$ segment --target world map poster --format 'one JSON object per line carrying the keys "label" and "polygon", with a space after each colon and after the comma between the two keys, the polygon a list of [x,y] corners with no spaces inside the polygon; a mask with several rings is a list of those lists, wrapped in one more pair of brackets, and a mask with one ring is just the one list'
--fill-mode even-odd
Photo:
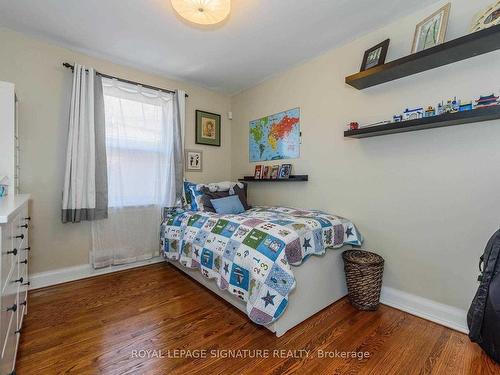
{"label": "world map poster", "polygon": [[256,120],[250,122],[249,133],[249,157],[251,162],[264,161],[283,159],[298,158],[300,154],[300,108],[295,108]]}

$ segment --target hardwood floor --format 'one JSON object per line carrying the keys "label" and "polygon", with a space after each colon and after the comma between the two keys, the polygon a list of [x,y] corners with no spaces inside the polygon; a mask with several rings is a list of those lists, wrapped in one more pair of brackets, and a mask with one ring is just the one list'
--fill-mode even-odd
{"label": "hardwood floor", "polygon": [[[163,263],[61,285],[29,292],[29,312],[24,323],[17,363],[17,374],[189,374],[193,373],[214,374],[286,374],[298,371],[302,374],[500,374],[500,367],[492,361],[465,335],[383,305],[377,312],[360,312],[351,307],[345,298],[290,331],[279,339],[269,331],[250,322],[245,315],[170,265]],[[328,352],[335,356],[335,350],[347,352],[369,352],[369,358],[323,358]],[[256,350],[268,350],[267,358],[223,358],[211,357],[218,351],[226,356],[242,354],[244,349],[248,355],[257,356]],[[207,358],[174,358],[180,354],[176,349],[190,351],[185,354],[202,355],[204,349]],[[149,358],[140,358],[146,354],[140,350],[152,350]],[[286,350],[277,353],[273,350]]]}

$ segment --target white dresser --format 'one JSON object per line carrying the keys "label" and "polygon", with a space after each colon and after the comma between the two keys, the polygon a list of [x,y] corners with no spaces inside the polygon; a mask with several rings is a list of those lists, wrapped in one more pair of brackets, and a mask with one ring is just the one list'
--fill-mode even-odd
{"label": "white dresser", "polygon": [[0,375],[13,374],[15,370],[15,361],[23,319],[27,311],[28,269],[28,255],[29,249],[28,232],[30,219],[28,211],[29,194],[16,194],[19,190],[19,156],[20,148],[18,132],[17,113],[18,103],[15,92],[15,87],[12,83],[0,82],[0,177],[3,181],[6,176],[9,184],[7,197],[0,197],[0,247],[1,251],[0,264],[1,293],[0,300],[0,349],[1,353],[0,366]]}
{"label": "white dresser", "polygon": [[30,219],[28,209],[29,195],[21,194],[0,198],[0,240],[1,256],[0,260],[1,296],[0,305],[1,309],[0,322],[0,342],[1,356],[0,375],[14,374],[16,355],[24,316],[27,312],[27,293],[29,285],[28,274],[28,254],[30,249],[28,236]]}

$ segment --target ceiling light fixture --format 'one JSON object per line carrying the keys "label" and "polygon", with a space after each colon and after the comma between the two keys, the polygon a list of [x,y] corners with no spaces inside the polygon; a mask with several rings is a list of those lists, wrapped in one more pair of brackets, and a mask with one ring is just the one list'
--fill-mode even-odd
{"label": "ceiling light fixture", "polygon": [[218,23],[227,18],[230,12],[230,0],[171,0],[172,5],[175,10],[180,16],[189,21],[197,24],[206,25],[210,25]]}

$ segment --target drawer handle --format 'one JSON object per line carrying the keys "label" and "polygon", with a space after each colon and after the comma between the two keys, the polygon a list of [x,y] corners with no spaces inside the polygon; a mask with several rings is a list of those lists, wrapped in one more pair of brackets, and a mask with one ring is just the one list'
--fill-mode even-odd
{"label": "drawer handle", "polygon": [[27,247],[22,250],[26,251],[30,251],[31,249],[31,247]]}
{"label": "drawer handle", "polygon": [[25,282],[27,283],[23,283],[20,285],[30,286],[30,282]]}
{"label": "drawer handle", "polygon": [[29,216],[25,218],[24,219],[24,220],[29,221],[31,221],[31,217]]}
{"label": "drawer handle", "polygon": [[16,256],[18,251],[15,247],[13,250],[9,251],[7,251],[7,254],[11,254],[15,256]]}
{"label": "drawer handle", "polygon": [[28,224],[25,224],[23,225],[18,226],[21,228],[26,228],[27,229],[28,228]]}
{"label": "drawer handle", "polygon": [[23,277],[21,277],[18,279],[13,281],[16,282],[23,283],[24,280]]}
{"label": "drawer handle", "polygon": [[24,239],[24,234],[22,234],[20,235],[14,237],[16,238]]}
{"label": "drawer handle", "polygon": [[17,310],[17,305],[14,303],[11,307],[7,308],[6,312],[7,311],[9,311],[16,312]]}
{"label": "drawer handle", "polygon": [[20,307],[22,304],[22,306],[26,306],[27,304],[27,300],[23,301],[25,302],[20,303]]}
{"label": "drawer handle", "polygon": [[27,264],[28,262],[28,261],[26,258],[25,260],[20,262],[22,264]]}

